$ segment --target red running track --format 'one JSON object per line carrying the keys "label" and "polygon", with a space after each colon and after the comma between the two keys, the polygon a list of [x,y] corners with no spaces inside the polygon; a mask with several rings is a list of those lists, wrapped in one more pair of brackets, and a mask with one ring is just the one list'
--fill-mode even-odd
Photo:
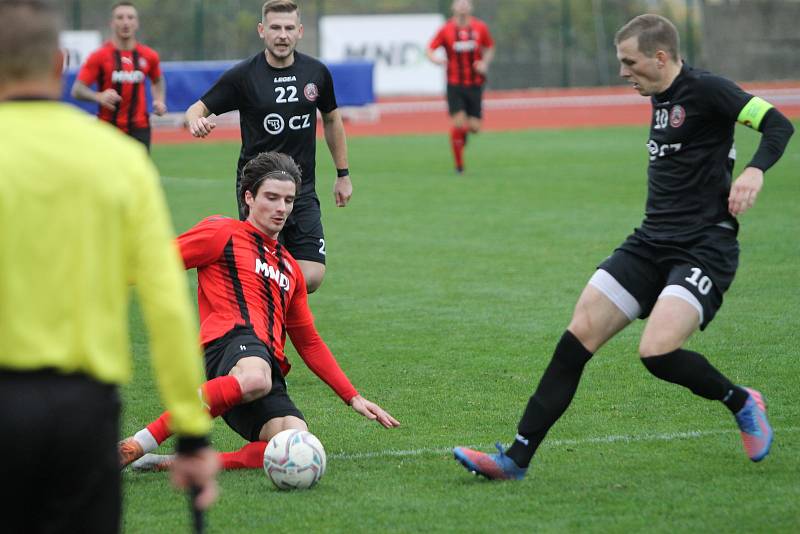
{"label": "red running track", "polygon": [[[489,131],[560,128],[576,128],[650,124],[650,101],[626,86],[610,88],[558,89],[517,91],[488,91],[484,99],[484,130]],[[363,136],[441,133],[449,132],[450,124],[443,98],[409,98],[381,99],[371,108],[371,112],[359,111],[360,119],[346,121],[347,136]],[[771,102],[790,118],[800,118],[800,81],[751,84],[742,84],[747,90]],[[173,128],[154,128],[153,139],[155,143],[181,143],[194,141],[185,129]],[[206,141],[236,141],[240,140],[238,125],[219,125]],[[320,127],[317,132],[322,135]]]}

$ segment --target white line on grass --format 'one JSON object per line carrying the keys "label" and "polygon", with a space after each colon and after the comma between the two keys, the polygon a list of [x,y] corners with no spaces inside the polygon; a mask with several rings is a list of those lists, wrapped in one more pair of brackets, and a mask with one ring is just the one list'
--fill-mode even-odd
{"label": "white line on grass", "polygon": [[[697,439],[706,437],[734,433],[732,429],[724,430],[696,431],[634,435],[614,435],[576,439],[549,440],[544,442],[543,446],[552,447],[604,443],[625,443],[648,442]],[[390,450],[356,453],[336,453],[329,455],[329,459],[340,460],[355,460],[392,457],[412,457],[416,456],[446,454],[451,452],[452,448],[424,448],[405,450]],[[800,432],[800,427],[784,427],[775,429],[776,434]],[[493,445],[468,445],[468,447],[480,450],[487,450],[493,448]]]}
{"label": "white line on grass", "polygon": [[215,186],[220,184],[224,184],[223,180],[215,178],[186,177],[165,176],[161,176],[162,182],[167,183],[192,184],[197,185]]}

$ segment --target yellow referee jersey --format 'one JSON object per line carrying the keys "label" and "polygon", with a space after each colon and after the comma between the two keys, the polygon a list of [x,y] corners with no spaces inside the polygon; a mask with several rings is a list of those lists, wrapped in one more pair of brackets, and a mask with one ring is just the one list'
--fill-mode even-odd
{"label": "yellow referee jersey", "polygon": [[87,114],[59,102],[30,100],[0,102],[0,369],[31,370],[45,368],[84,373],[102,382],[117,384],[129,380],[131,369],[128,340],[128,314],[130,283],[135,284],[148,328],[153,365],[165,407],[172,412],[171,428],[180,435],[199,436],[207,434],[211,424],[197,393],[203,377],[199,341],[182,266],[157,173],[141,145]]}

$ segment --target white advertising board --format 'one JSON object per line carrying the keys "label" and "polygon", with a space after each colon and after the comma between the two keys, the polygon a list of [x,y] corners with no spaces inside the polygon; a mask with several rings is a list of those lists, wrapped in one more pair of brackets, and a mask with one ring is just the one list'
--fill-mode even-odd
{"label": "white advertising board", "polygon": [[65,56],[65,69],[74,68],[78,68],[94,50],[100,47],[102,41],[100,32],[96,31],[62,31],[60,34],[60,44]]}
{"label": "white advertising board", "polygon": [[371,60],[375,63],[375,92],[377,96],[396,95],[439,95],[445,93],[445,69],[432,63],[426,57],[427,45],[446,20],[441,14],[413,14],[409,15],[324,16],[320,20],[321,58],[326,61]]}

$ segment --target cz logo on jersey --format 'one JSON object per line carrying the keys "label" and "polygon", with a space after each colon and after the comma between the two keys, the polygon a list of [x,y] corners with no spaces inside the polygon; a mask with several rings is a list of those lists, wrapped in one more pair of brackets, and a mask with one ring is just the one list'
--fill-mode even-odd
{"label": "cz logo on jersey", "polygon": [[309,114],[298,115],[290,117],[288,121],[284,121],[283,117],[276,113],[271,113],[266,116],[263,122],[264,129],[269,133],[273,135],[277,135],[283,132],[287,122],[290,130],[296,130],[306,129],[311,127],[311,115]]}

